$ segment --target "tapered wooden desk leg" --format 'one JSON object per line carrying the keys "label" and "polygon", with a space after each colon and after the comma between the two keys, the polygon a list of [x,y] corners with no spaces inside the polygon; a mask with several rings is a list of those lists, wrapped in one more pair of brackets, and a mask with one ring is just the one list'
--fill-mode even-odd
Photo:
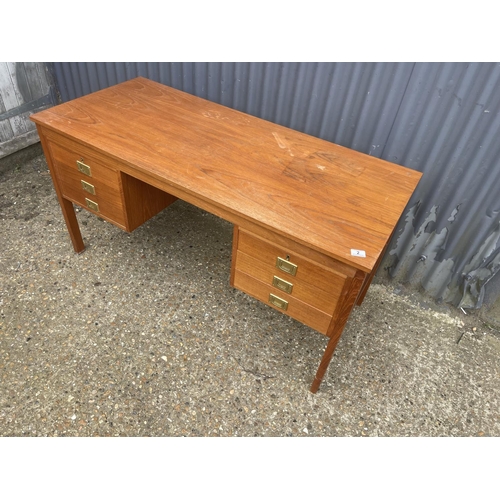
{"label": "tapered wooden desk leg", "polygon": [[313,394],[317,392],[325,374],[343,330],[348,319],[366,275],[359,270],[354,277],[346,285],[347,289],[345,293],[342,305],[336,320],[332,322],[331,329],[328,333],[330,340],[328,343],[314,380],[311,386],[310,390]]}
{"label": "tapered wooden desk leg", "polygon": [[340,338],[340,334],[337,338],[331,338],[326,348],[322,359],[314,380],[310,389],[311,393],[316,393],[318,390],[332,357],[337,344]]}
{"label": "tapered wooden desk leg", "polygon": [[361,289],[356,300],[356,305],[360,306],[364,299],[372,281],[379,267],[393,235],[394,233],[394,229],[391,236],[388,240],[378,259],[371,273],[365,278]]}
{"label": "tapered wooden desk leg", "polygon": [[74,208],[73,203],[61,197],[60,196],[60,201],[61,207],[66,224],[68,229],[74,249],[76,253],[80,253],[84,250],[85,246],[82,237],[81,233]]}
{"label": "tapered wooden desk leg", "polygon": [[361,305],[364,299],[372,281],[374,277],[375,273],[375,271],[368,275],[366,276],[365,280],[364,280],[360,291],[356,299],[356,305],[359,306]]}

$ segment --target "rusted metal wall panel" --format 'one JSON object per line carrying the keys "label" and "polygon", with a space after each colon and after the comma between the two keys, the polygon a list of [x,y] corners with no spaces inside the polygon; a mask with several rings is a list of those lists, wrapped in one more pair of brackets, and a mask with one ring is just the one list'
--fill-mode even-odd
{"label": "rusted metal wall panel", "polygon": [[426,290],[432,297],[465,307],[480,307],[487,284],[500,268],[500,201],[499,191],[500,65],[495,63],[165,63],[123,63],[54,63],[57,84],[64,101],[141,75],[207,99],[336,143],[424,172],[424,176],[395,233],[380,272],[387,270],[396,280],[409,282]]}
{"label": "rusted metal wall panel", "polygon": [[420,285],[432,296],[463,307],[477,307],[481,305],[487,283],[500,268],[499,226],[500,200],[500,65],[496,63],[416,64],[392,131],[383,153],[384,158],[424,172],[424,176],[411,202],[406,222],[402,221],[386,261],[392,276]]}

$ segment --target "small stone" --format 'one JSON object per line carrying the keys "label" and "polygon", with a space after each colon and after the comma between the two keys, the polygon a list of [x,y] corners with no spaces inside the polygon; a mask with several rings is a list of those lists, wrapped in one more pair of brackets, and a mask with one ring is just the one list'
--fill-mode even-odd
{"label": "small stone", "polygon": [[303,429],[303,432],[307,434],[309,433],[309,430],[307,428],[307,427]]}
{"label": "small stone", "polygon": [[73,421],[77,419],[75,418],[77,418],[75,414],[74,413],[71,417],[71,421],[72,419]]}
{"label": "small stone", "polygon": [[167,357],[166,356],[162,356],[161,359],[163,359],[166,363],[167,361]]}

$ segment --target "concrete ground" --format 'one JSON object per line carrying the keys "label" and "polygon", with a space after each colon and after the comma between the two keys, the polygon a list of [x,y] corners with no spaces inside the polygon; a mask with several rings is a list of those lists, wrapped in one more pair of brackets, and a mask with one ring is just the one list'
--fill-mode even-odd
{"label": "concrete ground", "polygon": [[354,309],[318,394],[310,394],[309,388],[327,342],[327,338],[229,286],[232,228],[231,224],[179,200],[130,235],[84,211],[77,213],[87,250],[78,256],[73,251],[39,144],[0,160],[0,436],[500,436],[500,337],[494,322],[489,322],[483,313],[461,311],[435,303],[379,275],[361,307]]}

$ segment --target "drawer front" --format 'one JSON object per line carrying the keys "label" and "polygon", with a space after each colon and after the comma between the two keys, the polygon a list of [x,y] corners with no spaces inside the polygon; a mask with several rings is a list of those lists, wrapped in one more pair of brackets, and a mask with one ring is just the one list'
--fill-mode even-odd
{"label": "drawer front", "polygon": [[332,318],[332,316],[303,302],[292,296],[283,293],[274,287],[258,280],[237,269],[236,268],[234,276],[234,286],[240,290],[257,299],[267,304],[277,310],[305,324],[321,333],[326,334]]}
{"label": "drawer front", "polygon": [[63,196],[96,214],[124,228],[126,224],[126,220],[121,193],[120,173],[105,166],[86,151],[83,146],[75,145],[75,149],[68,149],[50,141],[50,150],[57,177]]}
{"label": "drawer front", "polygon": [[292,296],[330,315],[332,315],[341,293],[344,280],[337,276],[333,276],[330,291],[326,291],[310,284],[309,282],[279,271],[275,266],[271,265],[244,253],[238,250],[236,257],[236,269],[262,282],[272,286],[277,294],[285,297]]}

